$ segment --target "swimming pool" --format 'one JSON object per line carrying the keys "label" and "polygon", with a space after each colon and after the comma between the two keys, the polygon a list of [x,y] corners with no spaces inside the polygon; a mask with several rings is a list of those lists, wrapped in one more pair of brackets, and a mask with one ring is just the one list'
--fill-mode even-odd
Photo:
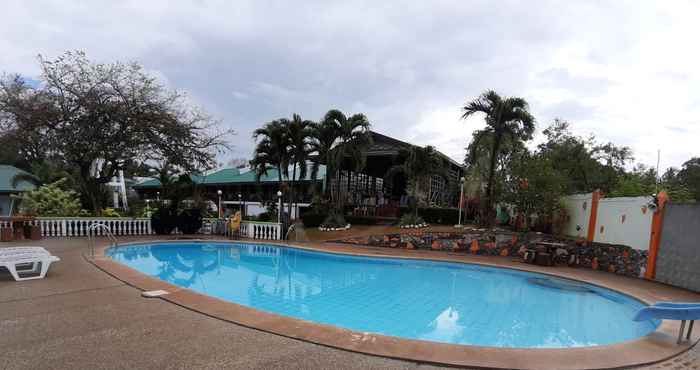
{"label": "swimming pool", "polygon": [[540,274],[477,265],[421,260],[348,256],[276,246],[239,243],[163,243],[114,247],[106,252],[114,260],[155,278],[217,298],[260,310],[294,318],[332,325],[360,332],[368,332],[405,338],[456,344],[519,348],[562,348],[603,345],[635,339],[654,331],[660,323],[656,321],[635,322],[631,319],[643,303],[623,294],[595,286]]}

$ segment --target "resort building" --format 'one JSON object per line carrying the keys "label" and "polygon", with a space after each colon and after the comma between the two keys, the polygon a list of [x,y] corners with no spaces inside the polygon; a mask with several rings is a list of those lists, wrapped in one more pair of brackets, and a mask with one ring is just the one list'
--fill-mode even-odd
{"label": "resort building", "polygon": [[[365,167],[362,171],[354,172],[347,163],[335,174],[328,174],[325,166],[321,165],[316,177],[312,179],[310,163],[305,177],[300,179],[298,171],[295,179],[295,206],[302,208],[309,206],[315,194],[322,194],[327,185],[333,197],[339,196],[344,198],[344,203],[355,213],[363,216],[397,218],[400,207],[408,205],[407,180],[404,175],[398,174],[390,181],[384,177],[388,170],[396,164],[401,150],[410,149],[413,145],[371,130],[372,142],[364,154],[367,158]],[[290,180],[287,176],[280,175],[277,169],[271,168],[256,181],[255,172],[245,168],[223,168],[205,174],[189,176],[194,183],[203,187],[209,199],[218,201],[219,191],[221,192],[221,201],[223,206],[238,209],[242,206],[246,213],[253,215],[264,211],[265,204],[278,201],[277,192],[283,191],[283,201],[288,201],[287,184]],[[461,165],[444,154],[440,153],[448,167],[448,179],[438,176],[433,177],[425,198],[431,206],[457,207],[459,195],[459,180],[465,170]],[[161,183],[156,179],[151,179],[132,186],[144,199],[158,199],[160,195]],[[299,210],[294,210],[292,217],[296,217]],[[289,168],[290,177],[293,171]]]}
{"label": "resort building", "polygon": [[7,217],[12,215],[16,210],[19,201],[12,196],[16,196],[26,191],[35,189],[35,185],[27,181],[19,181],[15,184],[14,184],[16,176],[21,175],[30,176],[32,174],[10,165],[0,165],[0,217]]}

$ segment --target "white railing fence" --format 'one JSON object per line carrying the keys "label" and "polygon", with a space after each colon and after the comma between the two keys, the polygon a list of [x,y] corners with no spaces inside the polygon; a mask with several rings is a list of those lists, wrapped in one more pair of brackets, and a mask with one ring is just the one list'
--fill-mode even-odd
{"label": "white railing fence", "polygon": [[211,230],[211,233],[222,233],[227,236],[232,237],[238,237],[254,239],[273,240],[282,240],[282,223],[249,221],[242,221],[239,230],[232,232],[228,226],[227,228],[227,221],[219,220],[212,220],[210,226],[203,226],[203,229],[207,227]]}
{"label": "white railing fence", "polygon": [[[104,236],[107,228],[114,236],[130,236],[151,235],[155,234],[151,226],[150,218],[92,218],[70,217],[38,217],[33,220],[23,222],[33,225],[40,226],[42,237],[83,237],[88,236],[89,228],[96,224],[102,224],[106,228],[97,228],[93,231],[95,236]],[[282,239],[282,226],[278,223],[243,221],[239,232],[235,232],[233,236],[255,239],[276,240]],[[222,234],[228,236],[232,236],[225,220],[205,219],[200,234]],[[13,228],[13,222],[2,220],[0,224],[0,228],[8,227]]]}
{"label": "white railing fence", "polygon": [[105,228],[98,228],[92,231],[97,236],[102,236],[106,234],[106,229],[116,236],[127,236],[150,235],[154,233],[151,227],[150,219],[146,218],[46,218],[42,217],[30,222],[41,227],[42,236],[47,237],[79,237],[88,236],[89,228],[97,223],[105,226]]}

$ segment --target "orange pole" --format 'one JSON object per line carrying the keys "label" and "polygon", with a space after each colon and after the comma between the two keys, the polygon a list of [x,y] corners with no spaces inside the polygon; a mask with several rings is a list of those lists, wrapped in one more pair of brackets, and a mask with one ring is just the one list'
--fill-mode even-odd
{"label": "orange pole", "polygon": [[591,213],[589,219],[589,223],[587,233],[587,239],[590,243],[594,241],[597,220],[598,206],[601,196],[600,190],[597,190],[592,193],[591,209]]}
{"label": "orange pole", "polygon": [[645,278],[650,279],[655,279],[656,269],[656,265],[660,243],[662,233],[664,212],[666,203],[669,199],[667,193],[662,191],[658,194],[657,199],[658,201],[657,208],[653,215],[651,229],[651,234],[649,248],[649,254],[647,264],[647,268],[645,274]]}

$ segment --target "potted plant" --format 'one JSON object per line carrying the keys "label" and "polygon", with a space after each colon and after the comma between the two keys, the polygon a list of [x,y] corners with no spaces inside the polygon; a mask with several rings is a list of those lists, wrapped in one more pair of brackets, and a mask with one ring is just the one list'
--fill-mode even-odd
{"label": "potted plant", "polygon": [[41,229],[40,225],[34,225],[26,223],[23,225],[24,231],[24,235],[25,239],[36,240],[40,240],[42,237]]}
{"label": "potted plant", "polygon": [[13,235],[11,227],[7,226],[0,228],[0,241],[5,242],[12,241],[13,239]]}

